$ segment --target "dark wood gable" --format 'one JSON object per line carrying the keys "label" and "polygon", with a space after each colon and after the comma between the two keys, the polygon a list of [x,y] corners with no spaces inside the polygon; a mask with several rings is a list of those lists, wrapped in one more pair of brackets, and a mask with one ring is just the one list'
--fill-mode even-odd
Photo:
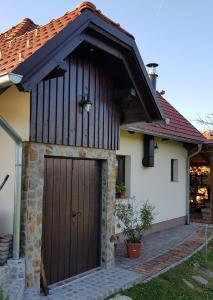
{"label": "dark wood gable", "polygon": [[[82,53],[73,53],[70,57],[65,60],[65,67],[66,71],[63,76],[56,77],[51,79],[45,79],[41,81],[35,86],[31,92],[31,110],[30,133],[30,141],[35,142],[47,143],[99,148],[106,149],[118,149],[119,145],[119,128],[121,119],[119,103],[112,99],[112,93],[115,89],[115,85],[109,72],[103,66],[105,65],[93,57],[87,56]],[[80,105],[82,98],[89,95],[92,105],[91,111],[88,114]]]}
{"label": "dark wood gable", "polygon": [[[163,116],[159,106],[135,42],[133,38],[127,35],[100,18],[88,9],[85,9],[79,17],[69,24],[54,37],[46,43],[16,68],[14,72],[23,76],[22,81],[18,86],[20,90],[31,91],[31,112],[30,141],[38,142],[110,149],[117,149],[119,144],[119,125],[145,121],[151,122],[157,120],[162,120]],[[78,52],[79,48],[85,45],[89,46],[100,52],[99,60],[91,60],[91,56]],[[93,103],[91,112],[87,114],[78,103],[88,94]]]}

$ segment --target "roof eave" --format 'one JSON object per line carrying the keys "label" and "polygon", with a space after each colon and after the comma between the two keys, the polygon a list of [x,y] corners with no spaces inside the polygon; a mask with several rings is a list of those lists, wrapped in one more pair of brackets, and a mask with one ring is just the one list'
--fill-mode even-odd
{"label": "roof eave", "polygon": [[176,136],[173,136],[165,134],[155,132],[150,130],[146,130],[132,126],[125,125],[120,128],[126,131],[133,131],[144,134],[152,135],[162,139],[167,139],[182,142],[187,143],[198,144],[202,144],[206,141],[197,140],[189,138],[185,138]]}
{"label": "roof eave", "polygon": [[[92,24],[94,24],[104,32],[107,34],[108,38],[115,41],[126,50],[125,44],[130,49],[132,58],[134,59],[138,69],[141,73],[140,77],[142,78],[143,82],[142,87],[140,87],[140,97],[141,104],[147,112],[147,122],[163,120],[164,116],[154,92],[147,74],[147,72],[134,40],[135,39],[122,32],[117,28],[103,20],[92,12],[86,9],[84,12],[68,25],[54,37],[46,43],[32,55],[16,68],[15,72],[23,74],[23,79],[19,86],[20,90],[31,90],[33,85],[34,85],[41,80],[54,68],[63,61],[64,57],[71,53],[83,40],[83,33],[86,28]],[[138,82],[136,86],[139,86]],[[146,90],[144,95],[144,90]]]}

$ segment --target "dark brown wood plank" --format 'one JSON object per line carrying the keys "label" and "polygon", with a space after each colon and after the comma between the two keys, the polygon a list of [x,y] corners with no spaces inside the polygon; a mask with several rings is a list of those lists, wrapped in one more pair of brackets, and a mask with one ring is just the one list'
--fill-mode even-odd
{"label": "dark brown wood plank", "polygon": [[111,94],[112,88],[107,90],[108,106],[108,149],[111,149],[112,147],[112,105]]}
{"label": "dark brown wood plank", "polygon": [[78,235],[77,239],[78,247],[78,257],[77,274],[81,273],[86,269],[84,269],[86,257],[85,259],[85,252],[84,229],[83,222],[85,214],[84,208],[85,188],[85,182],[84,169],[85,165],[83,160],[79,160],[79,170],[78,179],[79,177],[78,186],[78,195],[79,193],[78,202],[78,214],[77,218],[78,222]]}
{"label": "dark brown wood plank", "polygon": [[68,145],[69,143],[69,118],[70,120],[69,114],[69,110],[70,92],[70,66],[68,58],[65,62],[66,66],[66,71],[63,77],[63,121],[62,119],[63,127],[63,145]]}
{"label": "dark brown wood plank", "polygon": [[43,141],[44,143],[48,143],[49,139],[49,121],[50,123],[49,116],[49,110],[50,94],[49,89],[50,87],[49,80],[45,80],[47,81],[44,81],[44,110],[43,119],[44,117],[43,124]]}
{"label": "dark brown wood plank", "polygon": [[[89,65],[87,60],[85,58],[84,62],[83,75],[83,96],[87,99],[89,96],[90,91],[89,88]],[[82,111],[83,114],[82,127],[83,132],[82,130],[83,137],[82,135],[82,146],[87,147],[88,147],[88,130],[89,132],[88,125],[88,115],[91,113],[88,113],[84,108]]]}
{"label": "dark brown wood plank", "polygon": [[53,251],[52,246],[53,233],[52,229],[54,224],[53,215],[53,198],[54,176],[54,170],[53,159],[49,158],[44,161],[46,161],[45,178],[45,182],[46,191],[44,200],[45,204],[44,209],[45,209],[44,214],[45,224],[44,222],[45,229],[45,233],[43,241],[44,263],[46,274],[48,285],[51,281],[52,263],[52,255]]}
{"label": "dark brown wood plank", "polygon": [[71,56],[69,63],[70,65],[70,73],[69,86],[70,90],[69,92],[70,96],[69,97],[69,145],[75,145],[76,137],[76,113],[78,109],[79,109],[77,99],[78,101],[78,91],[76,94],[77,76],[77,61],[76,56]]}
{"label": "dark brown wood plank", "polygon": [[63,77],[58,77],[57,80],[57,84],[56,107],[56,144],[62,144],[63,142],[63,113],[64,101],[63,103],[64,97],[64,86]]}
{"label": "dark brown wood plank", "polygon": [[112,103],[112,115],[111,130],[111,142],[112,140],[111,148],[112,150],[115,149],[115,105],[116,104]]}
{"label": "dark brown wood plank", "polygon": [[89,86],[90,93],[90,97],[92,104],[91,110],[89,114],[88,115],[89,121],[88,132],[89,137],[88,146],[90,147],[94,147],[94,141],[95,129],[94,131],[95,125],[95,68],[93,64],[94,63],[90,63],[90,88]]}
{"label": "dark brown wood plank", "polygon": [[89,166],[90,161],[88,160],[84,160],[84,196],[84,216],[83,220],[84,234],[84,248],[83,248],[85,260],[84,263],[84,271],[86,271],[89,269],[88,266],[88,255],[89,249],[91,245],[89,238],[89,229],[91,225],[90,223],[89,216],[89,207],[90,201],[94,201],[94,199],[90,199],[90,187],[89,183],[90,179]]}
{"label": "dark brown wood plank", "polygon": [[116,150],[119,150],[120,148],[120,112],[118,107],[117,109],[117,115],[116,119],[117,125],[117,137]]}
{"label": "dark brown wood plank", "polygon": [[100,83],[99,70],[96,66],[95,73],[95,107],[95,114],[94,131],[94,147],[97,148],[99,147],[99,112],[100,94]]}
{"label": "dark brown wood plank", "polygon": [[50,101],[49,118],[49,143],[51,144],[55,144],[56,140],[56,99],[57,95],[56,91],[57,85],[57,78],[56,80],[55,78],[50,80]]}
{"label": "dark brown wood plank", "polygon": [[93,261],[92,267],[94,268],[100,265],[100,202],[101,197],[100,190],[101,179],[100,166],[100,162],[96,161],[94,161],[94,166],[92,170],[92,175],[90,172],[90,176],[94,177],[94,182],[93,186],[94,190],[94,227],[95,225],[94,231],[96,232],[96,236],[93,241],[94,244]]}
{"label": "dark brown wood plank", "polygon": [[77,97],[77,105],[76,109],[77,115],[77,119],[76,138],[76,146],[81,146],[82,144],[82,120],[83,110],[81,106],[78,104],[80,103],[82,99],[83,89],[83,63],[81,59],[78,59],[77,64],[77,94],[76,99]]}
{"label": "dark brown wood plank", "polygon": [[94,182],[95,179],[94,179],[92,170],[94,169],[94,161],[89,161],[89,185],[90,189],[89,196],[89,218],[90,222],[89,231],[89,236],[90,246],[88,250],[88,269],[90,269],[94,267],[94,254],[96,250],[95,247],[94,240],[97,238],[95,234],[95,200],[96,202],[94,190],[95,189]]}
{"label": "dark brown wood plank", "polygon": [[70,236],[71,230],[71,224],[72,220],[71,216],[72,208],[72,185],[73,175],[72,177],[73,160],[71,159],[67,159],[66,162],[66,195],[65,214],[65,238],[66,244],[65,242],[64,257],[65,266],[64,277],[66,278],[70,277],[70,265],[72,260],[71,245],[71,234]]}
{"label": "dark brown wood plank", "polygon": [[38,85],[38,89],[37,106],[37,140],[38,142],[42,142],[43,140],[43,104],[44,100],[43,89],[44,88],[43,81],[41,81]]}
{"label": "dark brown wood plank", "polygon": [[67,179],[66,181],[67,175],[67,168],[66,163],[67,159],[63,158],[65,159],[59,159],[60,161],[60,178],[58,183],[59,185],[60,192],[59,211],[59,225],[58,223],[59,235],[58,241],[59,245],[59,257],[61,257],[62,263],[59,264],[58,271],[58,281],[63,280],[65,277],[65,256],[66,240],[66,191],[66,187]]}
{"label": "dark brown wood plank", "polygon": [[79,189],[79,161],[77,160],[73,160],[72,171],[72,180],[71,193],[72,197],[71,216],[71,227],[70,238],[71,242],[70,255],[70,276],[76,275],[77,273],[78,253],[78,242],[77,238],[78,232],[78,222],[77,217],[73,218],[72,214],[78,211],[78,207]]}
{"label": "dark brown wood plank", "polygon": [[99,75],[100,77],[100,87],[99,94],[100,92],[99,98],[100,96],[99,109],[99,121],[98,125],[99,129],[99,143],[98,147],[101,148],[103,148],[103,126],[104,110],[104,106],[103,99],[104,95],[103,86],[103,72],[101,71]]}
{"label": "dark brown wood plank", "polygon": [[106,80],[104,77],[103,84],[103,104],[104,109],[103,114],[103,148],[106,149],[108,148],[108,107],[107,90],[108,86],[106,82]]}

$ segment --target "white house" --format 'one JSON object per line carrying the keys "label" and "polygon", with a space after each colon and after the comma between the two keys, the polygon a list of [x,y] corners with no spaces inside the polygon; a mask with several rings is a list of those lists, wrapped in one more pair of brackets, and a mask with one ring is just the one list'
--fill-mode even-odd
{"label": "white house", "polygon": [[157,92],[157,96],[161,107],[165,117],[166,123],[148,124],[143,123],[127,126],[121,130],[120,149],[117,153],[118,157],[118,165],[119,181],[124,182],[127,188],[127,196],[134,197],[135,195],[137,203],[144,203],[147,199],[155,208],[155,217],[152,231],[156,231],[178,225],[187,223],[189,211],[188,212],[189,200],[188,190],[189,158],[189,149],[194,148],[197,150],[197,145],[203,143],[204,139],[203,135],[172,106],[161,94]]}
{"label": "white house", "polygon": [[[116,159],[116,154],[121,157],[118,171],[123,164],[121,180],[126,182],[129,196],[135,196],[139,203],[148,200],[156,207],[155,230],[185,222],[186,212],[188,157],[185,145],[196,145],[202,143],[204,137],[164,99],[153,88],[133,36],[116,23],[105,16],[90,2],[84,2],[63,16],[41,26],[26,18],[18,24],[0,35],[0,184],[7,174],[11,175],[0,193],[0,233],[14,233],[13,259],[24,256],[26,263],[26,281],[28,286],[35,286],[40,292],[41,262],[43,262],[46,273],[47,283],[51,284],[100,266],[107,267],[114,265],[114,245],[111,238],[114,233],[114,218]],[[137,122],[146,122],[157,125],[147,125]]]}

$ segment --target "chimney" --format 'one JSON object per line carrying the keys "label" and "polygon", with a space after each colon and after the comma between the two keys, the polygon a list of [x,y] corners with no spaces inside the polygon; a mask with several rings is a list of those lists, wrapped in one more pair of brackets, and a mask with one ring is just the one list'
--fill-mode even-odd
{"label": "chimney", "polygon": [[158,64],[156,63],[149,63],[148,65],[147,63],[148,70],[148,74],[152,84],[154,91],[156,91],[156,83],[158,75],[157,75],[156,71],[156,67],[158,67]]}

